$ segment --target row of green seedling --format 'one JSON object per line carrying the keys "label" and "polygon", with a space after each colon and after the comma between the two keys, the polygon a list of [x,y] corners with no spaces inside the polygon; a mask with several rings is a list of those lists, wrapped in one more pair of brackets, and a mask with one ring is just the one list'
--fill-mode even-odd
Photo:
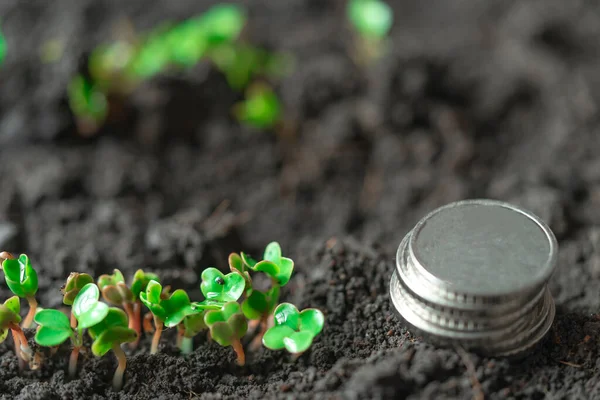
{"label": "row of green seedling", "polygon": [[162,24],[143,37],[119,41],[99,46],[91,53],[88,68],[89,75],[78,75],[71,81],[68,92],[71,109],[86,129],[93,131],[107,118],[109,94],[126,95],[143,81],[168,71],[190,68],[204,60],[210,61],[224,75],[233,90],[246,90],[246,100],[234,106],[234,114],[240,121],[259,128],[269,128],[278,121],[280,114],[280,104],[277,96],[266,82],[250,84],[255,78],[280,76],[289,69],[290,57],[272,53],[238,40],[246,24],[246,13],[241,6],[229,4],[218,4],[200,15],[175,24]]}
{"label": "row of green seedling", "polygon": [[[288,303],[279,304],[280,289],[289,282],[294,266],[291,258],[283,257],[278,243],[274,242],[268,245],[260,262],[245,254],[232,253],[228,259],[231,272],[224,274],[214,268],[203,270],[200,287],[205,300],[193,303],[186,291],[179,289],[172,292],[169,286],[162,286],[156,274],[138,270],[128,284],[120,270],[114,270],[113,274],[100,276],[96,283],[90,275],[83,273],[71,273],[62,289],[64,305],[71,306],[70,317],[58,310],[39,308],[35,297],[38,287],[38,277],[26,254],[16,258],[6,252],[0,254],[7,285],[15,295],[0,306],[0,341],[4,340],[11,330],[17,355],[33,368],[39,367],[40,357],[32,351],[21,328],[30,328],[34,322],[38,325],[34,340],[41,346],[56,347],[70,339],[72,350],[69,363],[69,376],[74,377],[77,372],[78,356],[84,344],[84,331],[88,333],[92,341],[91,350],[94,355],[102,356],[112,350],[119,363],[113,379],[113,387],[118,391],[122,386],[127,357],[121,346],[128,342],[132,350],[136,348],[143,332],[153,332],[150,353],[157,354],[162,333],[165,328],[177,328],[177,345],[185,355],[192,351],[194,336],[207,331],[211,339],[223,346],[231,346],[237,356],[237,363],[244,366],[245,354],[241,339],[247,334],[250,325],[254,325],[255,343],[262,341],[265,347],[275,350],[285,349],[296,356],[306,351],[323,328],[324,316],[318,309],[306,309],[301,312],[293,305]],[[29,302],[29,312],[20,325],[20,297]],[[269,278],[269,288],[258,288],[255,282],[258,273]],[[142,318],[143,305],[148,311]]]}

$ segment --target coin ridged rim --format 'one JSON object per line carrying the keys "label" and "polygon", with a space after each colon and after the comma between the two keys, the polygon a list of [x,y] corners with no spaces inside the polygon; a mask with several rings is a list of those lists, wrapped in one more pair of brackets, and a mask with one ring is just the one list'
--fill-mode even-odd
{"label": "coin ridged rim", "polygon": [[[390,280],[390,296],[396,313],[412,333],[417,336],[421,336],[429,342],[443,346],[459,346],[474,350],[484,355],[498,357],[520,357],[532,351],[546,335],[550,329],[554,320],[556,312],[555,305],[549,290],[545,286],[545,292],[543,297],[542,310],[534,315],[535,318],[529,320],[533,326],[523,330],[520,334],[513,335],[504,340],[489,339],[485,337],[474,340],[466,337],[458,337],[454,335],[448,335],[446,331],[432,331],[418,323],[419,318],[411,318],[412,310],[402,307],[398,294],[400,284],[398,280],[397,272],[394,271]],[[401,313],[405,309],[409,312]]]}
{"label": "coin ridged rim", "polygon": [[[545,222],[531,212],[522,209],[514,205],[501,201],[486,199],[472,199],[454,202],[436,209],[432,211],[419,221],[412,231],[407,247],[410,259],[414,264],[419,273],[440,290],[447,293],[446,297],[451,298],[454,296],[463,297],[476,303],[484,298],[500,298],[516,294],[533,290],[537,287],[545,284],[554,272],[557,261],[557,250],[558,246],[556,238]],[[521,214],[536,224],[542,231],[548,241],[549,249],[547,260],[540,266],[539,273],[524,284],[513,287],[509,289],[490,292],[489,290],[481,291],[474,288],[466,292],[456,288],[454,284],[442,280],[426,269],[414,252],[414,242],[425,225],[432,217],[448,209],[458,207],[468,206],[473,205],[502,207]]]}

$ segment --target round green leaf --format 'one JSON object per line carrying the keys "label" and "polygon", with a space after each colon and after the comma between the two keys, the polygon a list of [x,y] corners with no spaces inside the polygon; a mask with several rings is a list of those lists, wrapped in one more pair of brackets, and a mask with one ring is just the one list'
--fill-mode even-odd
{"label": "round green leaf", "polygon": [[12,296],[4,302],[4,306],[5,306],[14,313],[18,315],[20,314],[20,300],[18,296]]}
{"label": "round green leaf", "polygon": [[38,289],[38,279],[36,271],[32,267],[29,259],[27,255],[21,254],[18,259],[7,259],[3,261],[2,265],[5,275],[5,280],[10,290],[16,295],[23,298],[36,296],[35,295]]}
{"label": "round green leaf", "polygon": [[205,28],[207,39],[210,44],[217,44],[236,39],[244,27],[246,18],[243,9],[237,5],[229,4],[219,4],[212,7],[201,16],[201,21]]}
{"label": "round green leaf", "polygon": [[71,330],[69,318],[63,313],[57,310],[51,309],[44,309],[37,312],[34,317],[34,321],[39,325],[50,328],[60,330],[67,330],[70,332]]}
{"label": "round green leaf", "polygon": [[196,336],[200,332],[208,328],[204,320],[205,314],[204,310],[188,316],[183,320],[184,327],[185,329],[184,336],[190,338]]}
{"label": "round green leaf", "polygon": [[115,307],[110,307],[105,318],[101,321],[93,326],[89,327],[88,332],[90,336],[94,339],[101,335],[105,331],[111,328],[116,327],[128,327],[128,319],[126,313],[122,310]]}
{"label": "round green leaf", "polygon": [[97,356],[102,356],[112,349],[114,344],[128,343],[136,340],[137,334],[135,330],[118,326],[109,328],[100,334],[94,341],[92,345],[92,353]]}
{"label": "round green leaf", "polygon": [[7,307],[8,306],[4,305],[0,305],[0,329],[4,330],[12,323],[18,324],[21,320],[21,317],[12,310]]}
{"label": "round green leaf", "polygon": [[267,295],[257,290],[255,290],[242,302],[242,310],[244,314],[248,319],[253,320],[257,320],[261,318],[263,314],[268,313],[268,308]]}
{"label": "round green leaf", "polygon": [[211,300],[216,300],[225,302],[232,301],[236,301],[243,294],[246,284],[246,282],[243,276],[236,272],[232,272],[226,275],[223,274],[215,268],[208,268],[202,272],[201,290],[206,299]]}
{"label": "round green leaf", "polygon": [[389,5],[382,1],[378,0],[351,0],[348,6],[348,16],[351,22],[359,33],[365,37],[379,39],[387,35],[393,23],[393,12]]}
{"label": "round green leaf", "polygon": [[254,267],[257,263],[257,261],[255,260],[247,254],[241,252],[240,257],[241,255],[242,260],[247,267],[253,269]]}
{"label": "round green leaf", "polygon": [[178,289],[171,295],[169,299],[163,300],[162,299],[161,304],[165,311],[166,316],[164,320],[165,326],[170,327],[178,325],[187,315],[191,315],[195,312],[190,303],[189,297],[185,291],[181,289]]}
{"label": "round green leaf", "polygon": [[224,322],[228,320],[232,316],[236,314],[241,312],[240,305],[236,302],[229,302],[222,306],[221,310],[214,310],[206,312],[205,321],[209,326],[218,322]]}
{"label": "round green leaf", "polygon": [[285,348],[284,339],[292,335],[295,331],[288,326],[284,325],[280,325],[269,328],[264,335],[262,339],[264,346],[272,350],[279,350]]}
{"label": "round green leaf", "polygon": [[282,254],[281,248],[278,242],[272,242],[267,245],[267,246],[264,253],[263,259],[269,261],[273,262],[274,264],[279,265],[281,264],[281,260]]}
{"label": "round green leaf", "polygon": [[283,342],[285,346],[286,350],[293,354],[301,353],[307,350],[311,346],[314,336],[310,332],[306,331],[299,332],[295,332],[287,337],[283,338]]}
{"label": "round green leaf", "polygon": [[145,272],[139,268],[134,275],[132,284],[131,285],[131,290],[135,298],[139,298],[140,293],[146,291],[148,283],[152,280],[159,282],[158,275],[153,273]]}
{"label": "round green leaf", "polygon": [[270,261],[265,260],[258,262],[252,269],[256,272],[262,272],[266,274],[275,279],[279,274],[280,271],[279,266],[272,262]]}
{"label": "round green leaf", "polygon": [[300,325],[299,330],[311,332],[312,335],[315,336],[321,332],[323,328],[324,322],[324,316],[322,312],[317,309],[312,308],[303,310],[300,314]]}
{"label": "round green leaf", "polygon": [[280,270],[276,277],[277,280],[281,286],[286,285],[289,281],[294,268],[294,264],[293,260],[285,257],[281,257],[281,261],[279,265]]}
{"label": "round green leaf", "polygon": [[292,304],[288,303],[282,303],[275,309],[274,314],[274,321],[276,326],[280,325],[284,325],[288,326],[294,330],[299,330],[300,314],[296,307]]}
{"label": "round green leaf", "polygon": [[44,326],[40,326],[37,331],[34,338],[39,345],[48,347],[57,346],[61,344],[65,341],[72,336],[72,329],[58,329]]}
{"label": "round green leaf", "polygon": [[100,322],[107,316],[109,308],[107,305],[98,301],[100,294],[98,287],[94,283],[89,283],[83,287],[75,299],[73,304],[72,311],[79,323],[78,325],[80,329],[88,328]]}

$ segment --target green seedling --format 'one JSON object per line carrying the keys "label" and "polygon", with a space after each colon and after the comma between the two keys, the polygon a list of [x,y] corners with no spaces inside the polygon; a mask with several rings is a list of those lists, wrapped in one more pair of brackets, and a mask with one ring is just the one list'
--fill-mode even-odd
{"label": "green seedling", "polygon": [[393,21],[393,12],[389,5],[380,0],[349,0],[347,8],[347,14],[349,20],[360,37],[359,47],[365,58],[376,58],[380,56],[383,50],[383,41],[390,31]]}
{"label": "green seedling", "polygon": [[74,114],[78,120],[79,127],[82,133],[91,134],[95,132],[108,115],[108,103],[106,95],[95,83],[81,75],[76,75],[69,84],[68,89],[68,96],[70,107]]}
{"label": "green seedling", "polygon": [[10,253],[4,252],[0,254],[0,258],[4,258],[2,266],[5,276],[5,280],[10,290],[16,295],[27,300],[29,305],[29,312],[21,325],[25,328],[30,328],[38,305],[35,295],[38,289],[38,281],[37,272],[33,268],[27,255],[21,254],[17,260]]}
{"label": "green seedling", "polygon": [[42,309],[35,315],[34,320],[39,326],[35,336],[35,340],[39,345],[49,347],[58,346],[70,338],[73,348],[69,361],[69,365],[68,369],[70,378],[74,378],[76,374],[78,358],[83,342],[82,333],[82,329],[73,329],[68,317],[60,311],[51,309]]}
{"label": "green seedling", "polygon": [[145,292],[149,282],[152,280],[160,282],[159,276],[153,273],[145,272],[141,269],[138,269],[134,275],[130,288],[135,300],[133,307],[134,311],[133,326],[129,326],[136,330],[138,336],[136,341],[132,342],[131,347],[136,348],[141,337],[142,320],[141,315],[142,303],[141,305],[140,293]]}
{"label": "green seedling", "polygon": [[246,90],[246,98],[243,102],[239,103],[234,106],[234,114],[239,121],[250,126],[260,129],[267,129],[272,127],[280,120],[281,110],[279,99],[275,93],[268,85],[260,83],[252,85]]}
{"label": "green seedling", "polygon": [[231,4],[220,4],[212,7],[200,16],[200,21],[204,28],[208,44],[211,45],[217,45],[226,42],[230,42],[236,40],[241,33],[246,23],[246,15],[243,9],[239,6]]}
{"label": "green seedling", "polygon": [[241,257],[244,263],[247,267],[255,272],[262,272],[268,275],[273,279],[273,283],[282,286],[286,285],[289,281],[294,267],[294,262],[289,258],[283,257],[279,243],[275,242],[272,242],[266,246],[262,261],[258,262],[245,253],[241,253]]}
{"label": "green seedling", "polygon": [[6,56],[7,51],[7,47],[6,40],[4,36],[0,30],[0,65],[2,64]]}
{"label": "green seedling", "polygon": [[222,346],[231,346],[234,350],[237,356],[237,363],[242,367],[245,363],[245,355],[243,347],[240,340],[245,334],[248,328],[248,324],[239,304],[234,301],[226,303],[220,310],[215,310],[207,311],[205,317],[205,323],[209,328],[213,339]]}
{"label": "green seedling", "polygon": [[121,344],[135,341],[137,336],[135,330],[128,328],[128,324],[127,315],[120,309],[113,307],[108,310],[106,315],[100,322],[88,328],[88,332],[90,336],[94,341],[91,347],[93,354],[99,357],[105,355],[108,351],[112,350],[118,361],[118,365],[113,378],[113,387],[116,392],[122,388],[124,371],[125,371],[127,362],[125,354],[121,347]]}
{"label": "green seedling", "polygon": [[29,347],[27,339],[19,325],[21,321],[20,312],[20,301],[18,296],[13,296],[0,305],[0,343],[6,339],[9,330],[11,331],[15,345],[16,353],[26,362],[32,361],[33,357],[33,353],[30,347]]}
{"label": "green seedling", "polygon": [[193,349],[193,338],[201,332],[204,331],[208,328],[204,321],[206,310],[197,310],[196,314],[187,315],[184,319],[178,326],[178,336],[177,345],[183,354],[190,354]]}
{"label": "green seedling", "polygon": [[393,21],[393,12],[388,4],[380,0],[349,0],[347,12],[349,20],[360,35],[370,40],[374,39],[378,40],[384,38],[390,31]]}
{"label": "green seedling", "polygon": [[[65,285],[60,289],[63,294],[63,304],[67,305],[72,306],[76,297],[79,293],[82,288],[89,283],[93,283],[93,279],[90,275],[83,273],[71,273],[67,279]],[[70,324],[71,328],[76,328],[77,324],[77,320],[71,311]]]}
{"label": "green seedling", "polygon": [[246,282],[243,276],[237,272],[232,272],[226,275],[223,274],[215,268],[206,268],[201,275],[202,280],[200,288],[206,300],[222,302],[237,301],[243,293],[246,286]]}
{"label": "green seedling", "polygon": [[191,303],[188,294],[183,290],[179,289],[174,292],[167,298],[160,298],[164,288],[158,282],[151,280],[148,284],[145,292],[140,293],[140,299],[145,306],[148,307],[154,318],[155,331],[151,348],[151,354],[157,353],[163,326],[170,328],[178,325],[183,321],[186,316],[193,314],[197,312]]}
{"label": "green seedling", "polygon": [[87,283],[80,291],[73,303],[72,312],[75,316],[78,322],[78,329],[82,330],[97,324],[105,318],[108,313],[109,308],[106,304],[99,301],[100,295],[99,288],[93,283]]}
{"label": "green seedling", "polygon": [[101,291],[104,300],[111,305],[120,306],[124,309],[128,317],[129,324],[129,328],[135,330],[139,334],[139,323],[136,330],[136,317],[134,309],[135,307],[136,298],[131,289],[126,284],[122,273],[117,269],[115,269],[112,275],[101,275],[98,279],[98,286]]}
{"label": "green seedling", "polygon": [[324,322],[324,318],[323,314],[320,310],[312,308],[306,309],[301,312],[292,304],[288,303],[281,303],[275,310],[274,314],[275,326],[271,327],[265,334],[263,338],[263,344],[268,348],[274,350],[279,350],[284,348],[289,352],[297,355],[302,353],[308,349],[312,343],[315,336],[319,334],[323,328]]}

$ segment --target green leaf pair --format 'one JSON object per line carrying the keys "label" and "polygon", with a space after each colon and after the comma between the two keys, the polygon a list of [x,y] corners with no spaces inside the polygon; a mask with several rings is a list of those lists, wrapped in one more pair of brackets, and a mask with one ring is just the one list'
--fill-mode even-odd
{"label": "green leaf pair", "polygon": [[72,327],[71,329],[69,318],[60,311],[51,309],[43,309],[36,313],[34,320],[39,326],[35,336],[35,340],[39,345],[48,347],[57,346],[61,344],[69,338],[74,338]]}
{"label": "green leaf pair", "polygon": [[134,275],[130,290],[133,294],[136,299],[139,299],[140,293],[145,292],[149,282],[153,280],[157,282],[160,282],[158,275],[153,273],[145,272],[141,269],[138,269]]}
{"label": "green leaf pair", "polygon": [[87,283],[80,291],[73,303],[72,312],[78,322],[78,329],[84,329],[89,328],[99,323],[108,315],[109,309],[108,305],[99,301],[100,293],[99,288],[93,283]]}
{"label": "green leaf pair", "polygon": [[271,242],[266,248],[263,257],[263,261],[257,262],[249,256],[244,253],[241,253],[241,257],[245,265],[252,270],[256,272],[261,272],[265,273],[274,279],[276,283],[282,286],[286,285],[289,281],[294,267],[294,262],[289,258],[283,257],[279,243],[275,242]]}
{"label": "green leaf pair", "polygon": [[88,332],[94,341],[91,348],[94,355],[99,356],[103,356],[116,345],[132,342],[136,340],[137,334],[135,330],[128,328],[128,318],[124,311],[115,307],[111,307],[103,320],[89,328]]}
{"label": "green leaf pair", "polygon": [[160,298],[163,291],[162,285],[152,279],[148,284],[145,292],[140,293],[140,300],[152,313],[155,316],[163,322],[166,327],[174,327],[183,321],[186,316],[196,313],[196,309],[193,307],[187,294],[184,290],[179,289],[174,292],[166,299]]}
{"label": "green leaf pair", "polygon": [[94,282],[93,278],[89,275],[84,273],[74,273],[76,272],[70,274],[67,280],[65,286],[60,290],[63,294],[63,304],[68,305],[72,305],[76,297],[79,293],[82,288],[89,283],[93,283]]}
{"label": "green leaf pair", "polygon": [[0,343],[6,339],[11,324],[17,324],[21,322],[20,311],[20,301],[18,296],[13,296],[5,301],[0,307]]}
{"label": "green leaf pair", "polygon": [[21,254],[18,259],[5,259],[2,264],[5,276],[5,280],[10,290],[16,295],[23,298],[30,298],[34,297],[38,289],[38,277],[36,272],[32,267],[29,259],[27,255]]}
{"label": "green leaf pair", "polygon": [[103,298],[110,304],[115,305],[121,305],[125,303],[132,303],[135,301],[135,297],[132,291],[126,286],[124,277],[118,269],[115,269],[113,275],[101,275],[98,280],[98,286],[102,293]]}
{"label": "green leaf pair", "polygon": [[240,306],[236,301],[226,303],[220,310],[212,310],[207,312],[204,319],[205,323],[209,328],[213,339],[222,346],[229,346],[243,337],[247,330],[248,326],[247,321],[241,310]]}
{"label": "green leaf pair", "polygon": [[299,312],[295,306],[289,303],[281,303],[275,310],[274,314],[275,326],[271,327],[265,334],[263,338],[263,344],[268,348],[274,350],[279,350],[284,348],[289,352],[295,354],[301,353],[307,350],[310,346],[315,336],[321,332],[324,324],[324,315],[320,310],[311,308]]}
{"label": "green leaf pair", "polygon": [[201,291],[207,300],[212,301],[224,302],[237,301],[243,293],[246,286],[246,281],[240,273],[236,272],[232,272],[225,275],[215,268],[208,268],[203,271],[201,277],[202,281],[200,287]]}

